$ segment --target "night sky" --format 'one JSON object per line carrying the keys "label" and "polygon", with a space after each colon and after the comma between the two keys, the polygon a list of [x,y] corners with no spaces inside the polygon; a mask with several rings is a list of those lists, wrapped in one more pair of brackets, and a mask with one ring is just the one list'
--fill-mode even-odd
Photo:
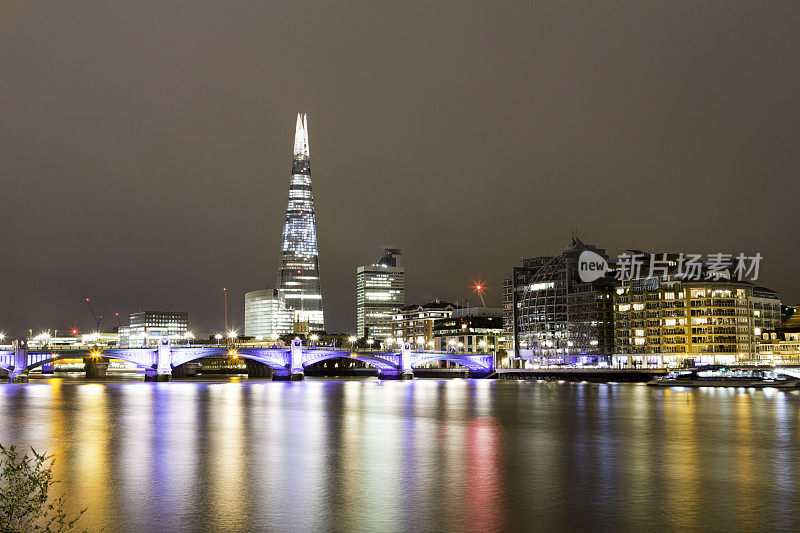
{"label": "night sky", "polygon": [[762,253],[761,283],[779,291],[787,303],[800,301],[798,221],[800,8],[796,1],[544,2],[467,1],[431,2],[155,2],[7,1],[0,2],[0,251],[0,330],[10,335],[77,325],[87,331],[93,323],[82,299],[91,296],[110,329],[114,312],[161,309],[189,311],[193,330],[208,334],[223,329],[223,285],[230,289],[231,323],[243,331],[243,292],[274,285],[289,180],[296,112],[307,112],[326,319],[330,331],[355,332],[355,268],[375,260],[383,246],[402,247],[409,303],[470,297],[472,280],[486,281],[490,303],[501,303],[500,283],[522,256],[554,254],[568,244],[573,226],[583,240],[616,253],[629,248],[658,251]]}

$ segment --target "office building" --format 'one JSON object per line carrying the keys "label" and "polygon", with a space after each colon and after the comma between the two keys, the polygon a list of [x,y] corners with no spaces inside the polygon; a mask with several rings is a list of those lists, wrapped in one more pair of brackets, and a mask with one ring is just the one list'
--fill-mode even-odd
{"label": "office building", "polygon": [[392,319],[404,305],[404,269],[400,263],[400,249],[386,248],[378,261],[371,265],[364,265],[357,268],[356,282],[357,302],[357,336],[363,339],[384,340],[392,335]]}
{"label": "office building", "polygon": [[583,243],[575,236],[569,246],[556,256],[546,256],[524,259],[520,267],[515,267],[511,276],[504,284],[504,335],[507,347],[515,357],[534,363],[596,363],[609,362],[613,347],[613,319],[612,296],[615,279],[609,274],[589,282],[581,281],[578,271],[578,257],[584,251],[590,251],[608,260],[605,250]]}
{"label": "office building", "polygon": [[294,327],[295,315],[294,311],[287,308],[282,292],[275,289],[250,291],[245,294],[245,320],[244,335],[248,337],[259,338],[268,340],[280,335],[291,333]]}
{"label": "office building", "polygon": [[316,224],[310,166],[310,157],[307,122],[306,116],[298,114],[297,118],[293,160],[285,222],[282,237],[280,262],[277,277],[277,289],[281,291],[289,308],[295,310],[295,320],[299,322],[307,322],[311,331],[325,330],[320,278]]}
{"label": "office building", "polygon": [[130,314],[130,325],[119,328],[119,341],[121,345],[135,345],[144,344],[161,337],[181,338],[186,336],[188,329],[188,313],[184,312],[160,311],[141,311]]}

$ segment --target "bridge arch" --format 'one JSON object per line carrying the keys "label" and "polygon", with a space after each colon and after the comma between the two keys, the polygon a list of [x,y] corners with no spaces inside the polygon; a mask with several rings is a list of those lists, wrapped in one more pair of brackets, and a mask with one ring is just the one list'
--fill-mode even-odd
{"label": "bridge arch", "polygon": [[416,368],[424,364],[435,361],[447,361],[455,363],[466,368],[471,372],[490,372],[494,370],[494,360],[492,355],[462,355],[455,353],[433,352],[414,352],[412,355],[412,368]]}
{"label": "bridge arch", "polygon": [[[98,351],[98,357],[102,359],[114,359],[126,361],[142,368],[151,367],[155,364],[154,353],[154,349],[137,348],[135,349],[111,349],[103,351]],[[88,348],[85,352],[71,352],[67,353],[51,352],[44,353],[38,352],[28,352],[28,364],[25,369],[29,371],[44,365],[63,359],[91,357],[94,352]]]}
{"label": "bridge arch", "polygon": [[245,348],[236,350],[234,354],[227,348],[221,347],[214,349],[210,349],[206,347],[199,349],[172,347],[172,368],[208,356],[234,355],[252,360],[265,364],[275,370],[286,370],[288,363],[288,350],[274,348],[268,349]]}
{"label": "bridge arch", "polygon": [[304,352],[302,364],[304,368],[310,365],[332,359],[340,358],[361,361],[377,369],[379,374],[390,373],[397,373],[399,366],[399,355],[389,354],[380,354],[380,356],[361,353],[354,353],[344,350],[310,350]]}

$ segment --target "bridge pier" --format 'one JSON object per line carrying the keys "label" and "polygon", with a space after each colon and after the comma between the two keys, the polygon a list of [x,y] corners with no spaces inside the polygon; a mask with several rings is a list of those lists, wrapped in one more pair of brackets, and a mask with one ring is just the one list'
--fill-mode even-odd
{"label": "bridge pier", "polygon": [[413,370],[411,364],[411,343],[405,343],[400,354],[399,375],[399,380],[408,380],[413,379]]}
{"label": "bridge pier", "polygon": [[28,381],[27,371],[28,359],[28,350],[27,341],[23,339],[13,341],[14,353],[14,367],[8,370],[9,378],[8,377],[9,383],[27,383]]}
{"label": "bridge pier", "polygon": [[276,372],[273,376],[273,380],[300,381],[304,380],[304,368],[302,364],[303,355],[302,342],[300,338],[294,338],[290,347],[290,358],[288,372],[288,376],[284,377],[278,377]]}

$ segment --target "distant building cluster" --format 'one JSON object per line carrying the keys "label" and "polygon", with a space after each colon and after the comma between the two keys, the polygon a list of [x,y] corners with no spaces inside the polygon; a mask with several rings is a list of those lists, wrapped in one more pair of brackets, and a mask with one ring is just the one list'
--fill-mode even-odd
{"label": "distant building cluster", "polygon": [[[647,253],[631,249],[613,260],[604,249],[584,243],[575,235],[568,246],[557,255],[525,258],[503,282],[503,308],[471,307],[438,300],[422,304],[406,304],[405,273],[400,249],[385,248],[375,262],[356,267],[356,336],[347,337],[348,344],[379,349],[396,349],[407,344],[416,350],[433,350],[441,352],[507,354],[508,365],[565,364],[597,364],[613,366],[678,366],[697,363],[727,364],[766,358],[800,358],[798,331],[782,328],[780,295],[743,278],[743,274],[757,272],[760,258],[717,254]],[[291,335],[300,335],[316,343],[326,338],[309,149],[307,118],[297,115],[292,170],[275,287],[246,292],[244,338],[281,342]],[[187,332],[186,320],[147,314],[132,316],[130,327],[122,329],[119,336],[133,340],[161,331],[170,336]]]}
{"label": "distant building cluster", "polygon": [[[681,272],[678,254],[649,254],[632,250],[630,255],[644,259],[659,257],[667,265],[655,275],[646,263],[632,275],[615,276],[618,266],[603,250],[575,239],[558,255],[525,259],[503,283],[505,347],[515,360],[531,364],[605,364],[615,366],[679,366],[689,363],[729,364],[756,359],[766,353],[760,346],[766,334],[777,341],[781,324],[781,302],[777,292],[734,277],[731,272],[715,267],[717,275],[695,280]],[[579,259],[586,250],[604,259],[609,270],[592,281],[583,281],[579,271]]]}

